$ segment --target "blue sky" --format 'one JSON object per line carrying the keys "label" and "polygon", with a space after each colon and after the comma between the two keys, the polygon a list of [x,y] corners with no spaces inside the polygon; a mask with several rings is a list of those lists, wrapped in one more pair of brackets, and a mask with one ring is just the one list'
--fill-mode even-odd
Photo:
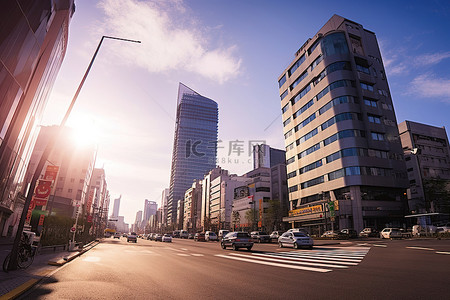
{"label": "blue sky", "polygon": [[[43,124],[50,125],[59,123],[102,35],[108,35],[142,40],[142,44],[132,44],[109,40],[105,41],[69,121],[69,126],[87,128],[89,134],[94,134],[99,146],[97,166],[105,168],[112,200],[122,194],[121,213],[130,224],[134,222],[136,212],[143,209],[144,199],[159,201],[162,190],[169,185],[178,82],[182,82],[199,93],[218,102],[219,112],[219,164],[239,176],[252,168],[247,144],[252,141],[265,141],[275,148],[284,148],[277,81],[278,77],[292,60],[295,53],[306,40],[317,32],[334,13],[359,23],[376,34],[381,49],[398,122],[409,120],[450,128],[450,41],[448,34],[450,27],[450,2],[444,1],[321,1],[319,6],[313,1],[290,1],[198,0],[194,1],[78,0],[69,32],[69,47],[45,112]],[[240,141],[244,152],[239,155],[229,152],[231,141]]]}

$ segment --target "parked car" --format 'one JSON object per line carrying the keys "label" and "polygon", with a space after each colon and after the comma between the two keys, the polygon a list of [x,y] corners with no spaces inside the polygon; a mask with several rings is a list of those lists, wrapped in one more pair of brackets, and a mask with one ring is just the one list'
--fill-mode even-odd
{"label": "parked car", "polygon": [[378,237],[379,235],[379,233],[376,229],[372,228],[371,228],[367,227],[369,228],[364,228],[359,234],[360,237]]}
{"label": "parked car", "polygon": [[414,225],[412,228],[412,234],[415,236],[423,236],[428,234],[432,234],[437,232],[437,227],[432,225]]}
{"label": "parked car", "polygon": [[195,234],[191,233],[190,234],[189,232],[188,239],[194,239]]}
{"label": "parked car", "polygon": [[189,233],[187,231],[183,230],[180,231],[180,236],[178,237],[183,238],[187,239],[189,235]]}
{"label": "parked car", "polygon": [[173,238],[179,238],[180,236],[180,230],[174,230],[172,234]]}
{"label": "parked car", "polygon": [[266,233],[262,231],[254,231],[250,233],[250,235],[253,239],[255,241],[259,243],[266,242],[270,242],[270,236]]}
{"label": "parked car", "polygon": [[172,242],[172,236],[169,234],[164,234],[161,239],[162,242]]}
{"label": "parked car", "polygon": [[208,241],[217,241],[218,239],[217,235],[214,232],[210,231],[206,231],[205,236],[205,240]]}
{"label": "parked car", "polygon": [[328,231],[324,232],[321,236],[323,238],[338,239],[339,237],[339,233],[334,231]]}
{"label": "parked car", "polygon": [[114,240],[115,238],[120,239],[121,235],[120,233],[116,232],[114,235]]}
{"label": "parked car", "polygon": [[395,228],[384,228],[380,233],[380,238],[383,239],[387,238],[388,239],[398,238],[402,238],[402,234],[400,230],[401,229]]}
{"label": "parked car", "polygon": [[205,233],[196,233],[194,237],[194,241],[205,241]]}
{"label": "parked car", "polygon": [[304,233],[302,232],[286,232],[279,237],[278,242],[280,248],[284,247],[285,246],[290,246],[296,249],[303,247],[308,247],[306,248],[312,249],[314,244],[313,239]]}
{"label": "parked car", "polygon": [[437,227],[437,232],[440,233],[446,233],[450,232],[450,223],[446,223],[446,224]]}
{"label": "parked car", "polygon": [[340,232],[342,237],[349,238],[357,238],[358,235],[356,231],[352,229],[342,229]]}
{"label": "parked car", "polygon": [[271,243],[273,241],[278,241],[278,238],[285,232],[281,231],[273,231],[270,235],[270,239]]}
{"label": "parked car", "polygon": [[155,241],[162,241],[162,239],[163,235],[161,234],[156,234],[156,236],[154,238]]}
{"label": "parked car", "polygon": [[252,248],[254,243],[252,237],[246,232],[230,232],[225,236],[224,236],[221,242],[221,245],[222,249],[226,249],[228,247],[232,247],[233,250],[237,250],[240,248],[246,248],[249,252]]}
{"label": "parked car", "polygon": [[227,230],[219,230],[218,237],[218,238],[220,242],[223,238],[225,236],[231,231]]}
{"label": "parked car", "polygon": [[137,234],[135,232],[131,232],[131,233],[127,235],[127,242],[131,242],[130,241],[137,243]]}
{"label": "parked car", "polygon": [[122,237],[127,237],[128,234],[127,233],[123,233]]}

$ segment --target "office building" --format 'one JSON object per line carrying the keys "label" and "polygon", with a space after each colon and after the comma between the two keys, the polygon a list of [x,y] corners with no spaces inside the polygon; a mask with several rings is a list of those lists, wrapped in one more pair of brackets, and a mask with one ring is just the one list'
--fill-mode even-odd
{"label": "office building", "polygon": [[278,149],[272,148],[266,144],[262,144],[258,145],[253,145],[253,168],[256,169],[260,167],[264,167],[269,168],[276,165],[281,164],[285,164],[286,158],[286,151]]}
{"label": "office building", "polygon": [[119,198],[114,199],[113,211],[112,216],[114,218],[119,216],[119,212],[121,199],[121,195],[120,194]]}
{"label": "office building", "polygon": [[409,183],[409,188],[407,193],[409,210],[413,214],[440,213],[442,217],[434,217],[437,222],[439,219],[448,220],[450,209],[450,151],[447,133],[444,127],[437,127],[410,121],[404,121],[398,125],[405,158]]}
{"label": "office building", "polygon": [[157,203],[154,201],[149,201],[147,198],[144,203],[143,220],[144,223],[146,223],[150,220],[150,216],[155,215],[157,210]]}
{"label": "office building", "polygon": [[24,2],[15,0],[9,1],[0,1],[0,75],[0,235],[13,235],[14,224],[18,223],[25,199],[26,184],[23,180],[37,135],[36,125],[40,123],[47,100],[65,55],[68,39],[68,27],[75,8],[73,0],[37,1]]}
{"label": "office building", "polygon": [[192,185],[192,187],[188,189],[185,193],[184,204],[184,216],[183,229],[193,233],[197,232],[197,227],[200,227],[201,204],[202,196],[202,180],[196,180]]}
{"label": "office building", "polygon": [[136,214],[135,223],[135,230],[139,230],[137,229],[141,228],[142,223],[142,219],[143,213],[142,211],[138,211]]}
{"label": "office building", "polygon": [[190,188],[194,180],[203,178],[205,174],[215,167],[216,163],[217,147],[218,115],[218,106],[216,102],[199,94],[186,86],[180,83],[179,86],[177,106],[177,114],[174,141],[170,182],[170,187],[168,203],[168,223],[171,224],[177,221],[177,205],[178,201],[184,199],[185,191]]}
{"label": "office building", "polygon": [[287,172],[290,206],[290,216],[284,219],[294,227],[305,226],[310,227],[312,233],[318,234],[332,228],[352,228],[358,231],[366,227],[402,226],[405,209],[405,193],[408,183],[403,153],[391,96],[381,55],[375,34],[359,24],[335,14],[314,36],[306,41],[295,54],[294,59],[278,78],[281,101],[283,128],[285,140]]}
{"label": "office building", "polygon": [[166,226],[167,224],[167,218],[168,206],[169,190],[170,189],[166,188],[162,191],[161,202],[161,220],[162,226]]}

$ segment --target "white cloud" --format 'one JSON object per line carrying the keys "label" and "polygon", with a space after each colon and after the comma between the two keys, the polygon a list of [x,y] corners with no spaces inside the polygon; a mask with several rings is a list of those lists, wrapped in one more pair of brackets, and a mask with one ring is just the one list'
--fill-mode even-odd
{"label": "white cloud", "polygon": [[426,54],[418,56],[414,59],[414,63],[419,66],[426,66],[436,64],[447,58],[450,58],[450,51],[448,52],[442,52],[438,53]]}
{"label": "white cloud", "polygon": [[414,78],[411,83],[411,92],[416,93],[423,97],[428,98],[441,98],[441,101],[444,102],[450,103],[450,79],[441,78],[437,78],[432,73],[426,73],[421,75]]}
{"label": "white cloud", "polygon": [[222,83],[236,76],[240,71],[241,60],[235,56],[236,48],[235,44],[225,48],[213,48],[208,42],[208,36],[193,16],[189,15],[189,11],[181,1],[174,0],[168,1],[108,0],[102,0],[98,6],[103,9],[105,16],[99,26],[105,35],[114,35],[131,39],[138,39],[143,42],[139,46],[128,43],[123,43],[115,49],[118,56],[128,58],[136,64],[145,68],[150,72],[163,72],[173,70],[183,70],[195,73],[205,77]]}

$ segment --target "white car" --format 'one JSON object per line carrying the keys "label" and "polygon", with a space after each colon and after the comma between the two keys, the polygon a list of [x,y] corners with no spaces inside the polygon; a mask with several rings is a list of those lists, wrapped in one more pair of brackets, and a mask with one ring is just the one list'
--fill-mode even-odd
{"label": "white car", "polygon": [[206,231],[205,236],[205,240],[208,241],[217,241],[218,239],[217,235],[212,231]]}
{"label": "white car", "polygon": [[162,237],[162,242],[172,242],[172,236],[168,234],[164,234]]}
{"label": "white car", "polygon": [[395,228],[384,228],[380,233],[380,238],[383,239],[402,238],[402,234],[400,230],[401,229]]}
{"label": "white car", "polygon": [[450,223],[448,223],[441,226],[438,226],[437,228],[437,232],[440,233],[444,233],[448,232],[446,233],[450,232]]}
{"label": "white car", "polygon": [[304,233],[302,232],[284,232],[278,239],[278,243],[280,248],[284,247],[285,246],[289,246],[294,248],[297,249],[301,247],[306,247],[310,249],[312,249],[314,244],[313,239]]}

